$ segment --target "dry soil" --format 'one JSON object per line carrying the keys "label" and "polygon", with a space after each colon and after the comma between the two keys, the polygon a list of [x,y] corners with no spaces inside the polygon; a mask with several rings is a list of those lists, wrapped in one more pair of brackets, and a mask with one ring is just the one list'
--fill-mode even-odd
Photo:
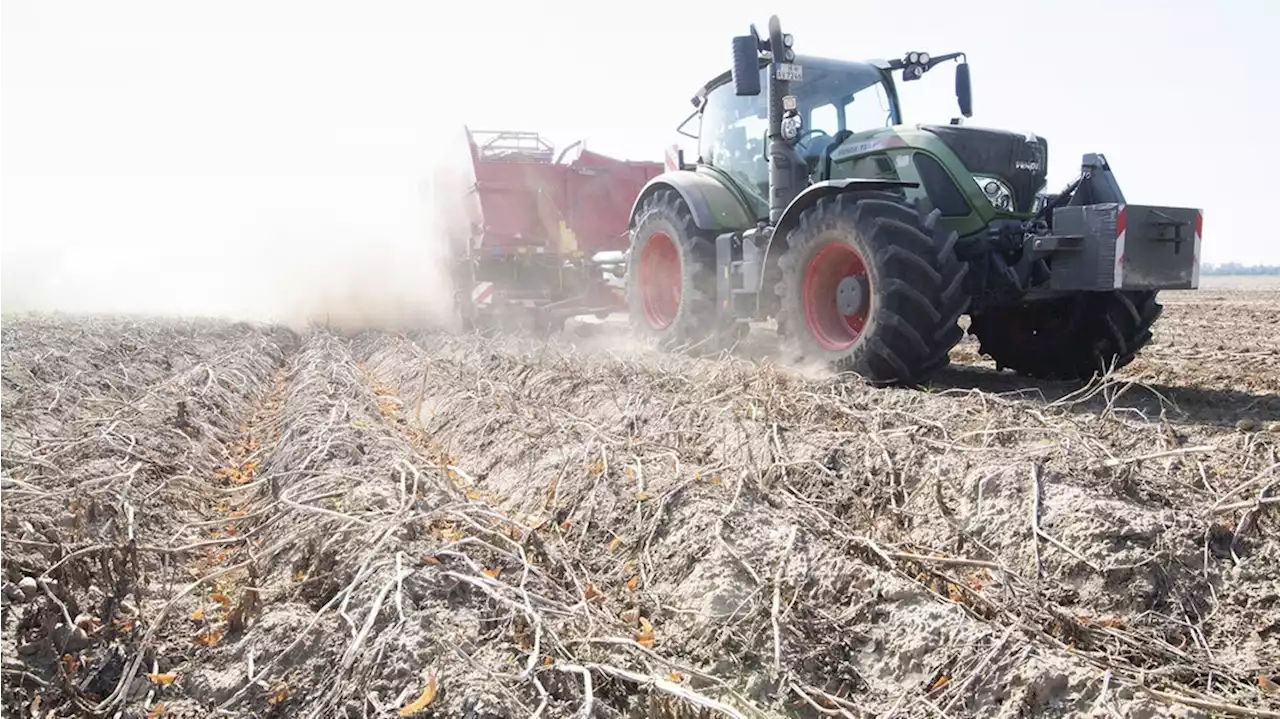
{"label": "dry soil", "polygon": [[758,352],[710,359],[673,355],[630,344],[612,322],[570,341],[373,332],[351,335],[217,322],[93,317],[9,317],[3,323],[3,715],[8,716],[453,716],[1024,717],[1280,716],[1280,349],[1280,285],[1208,279],[1199,293],[1166,293],[1155,344],[1123,371],[1085,386],[1034,382],[995,372],[967,340],[952,353],[957,365],[924,390],[872,389],[853,379],[792,369]]}

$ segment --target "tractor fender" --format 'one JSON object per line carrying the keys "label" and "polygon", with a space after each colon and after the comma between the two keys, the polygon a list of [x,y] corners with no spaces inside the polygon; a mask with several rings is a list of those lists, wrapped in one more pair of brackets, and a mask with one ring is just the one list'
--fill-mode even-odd
{"label": "tractor fender", "polygon": [[910,188],[919,187],[919,183],[910,181],[866,178],[844,178],[818,182],[811,185],[801,192],[788,204],[771,234],[765,249],[765,271],[760,278],[761,285],[756,290],[763,291],[766,277],[771,275],[770,269],[776,268],[778,259],[785,250],[784,243],[780,241],[775,244],[776,239],[785,237],[798,223],[800,215],[823,198],[850,192],[884,190],[898,188]]}
{"label": "tractor fender", "polygon": [[674,170],[655,177],[646,184],[638,195],[631,210],[629,226],[633,228],[638,219],[637,214],[645,201],[656,192],[669,189],[677,192],[689,208],[695,225],[698,229],[715,233],[745,229],[756,225],[754,213],[724,184],[711,176],[688,170]]}

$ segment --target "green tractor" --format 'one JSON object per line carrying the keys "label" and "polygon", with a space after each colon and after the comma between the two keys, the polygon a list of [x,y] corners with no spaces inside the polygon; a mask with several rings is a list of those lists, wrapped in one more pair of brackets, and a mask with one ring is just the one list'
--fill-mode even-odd
{"label": "green tractor", "polygon": [[[874,384],[917,384],[949,363],[949,352],[963,336],[960,317],[969,314],[969,331],[997,365],[1032,377],[1077,380],[1127,364],[1151,338],[1158,290],[1198,288],[1202,213],[1198,209],[1128,204],[1102,154],[1086,154],[1079,177],[1059,193],[1046,193],[1047,141],[1034,135],[966,126],[960,117],[945,125],[905,125],[893,76],[912,82],[943,62],[955,61],[955,92],[961,115],[973,115],[969,68],[963,52],[934,57],[919,51],[891,61],[856,62],[797,55],[775,15],[763,39],[756,32],[733,38],[733,68],[704,85],[693,98],[694,110],[679,131],[698,140],[698,161],[687,165],[683,152],[641,190],[631,212],[626,284],[632,326],[666,346],[723,346],[756,322],[775,319],[779,334],[798,355],[862,375]],[[684,130],[696,120],[699,132]]]}

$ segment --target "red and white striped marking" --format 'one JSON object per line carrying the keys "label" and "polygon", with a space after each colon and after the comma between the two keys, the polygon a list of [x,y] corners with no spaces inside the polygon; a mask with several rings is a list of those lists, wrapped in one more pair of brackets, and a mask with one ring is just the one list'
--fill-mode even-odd
{"label": "red and white striped marking", "polygon": [[666,148],[664,155],[664,163],[666,171],[673,172],[680,169],[678,160],[679,146],[674,144]]}
{"label": "red and white striped marking", "polygon": [[473,305],[481,306],[491,304],[493,297],[493,283],[489,282],[479,282],[473,288],[471,292],[471,297]]}
{"label": "red and white striped marking", "polygon": [[1193,256],[1193,268],[1191,285],[1192,289],[1198,289],[1199,285],[1200,275],[1201,239],[1202,234],[1203,218],[1203,210],[1197,210],[1196,215],[1194,229]]}
{"label": "red and white striped marking", "polygon": [[1116,229],[1117,233],[1115,245],[1115,255],[1113,277],[1113,288],[1122,289],[1124,278],[1125,246],[1127,217],[1127,206],[1121,205],[1119,211],[1116,222]]}

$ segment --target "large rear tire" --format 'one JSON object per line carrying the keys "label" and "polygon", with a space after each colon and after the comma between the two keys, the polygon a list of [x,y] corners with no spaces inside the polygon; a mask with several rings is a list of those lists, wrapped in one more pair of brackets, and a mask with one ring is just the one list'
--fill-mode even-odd
{"label": "large rear tire", "polygon": [[1022,375],[1042,379],[1083,380],[1130,364],[1141,349],[1152,340],[1152,325],[1163,311],[1154,291],[1133,292],[1113,291],[1085,293],[994,308],[973,315],[970,330],[980,341],[979,353],[995,359],[998,369],[1010,369]]}
{"label": "large rear tire", "polygon": [[841,371],[854,371],[876,385],[917,384],[949,363],[949,350],[964,336],[957,320],[968,309],[969,299],[961,284],[969,267],[955,257],[956,234],[939,226],[937,210],[924,217],[889,192],[856,192],[822,198],[802,214],[796,227],[784,238],[786,250],[778,262],[783,277],[776,287],[781,300],[778,322],[785,331],[785,339],[803,358],[823,360]]}
{"label": "large rear tire", "polygon": [[664,347],[705,345],[716,337],[715,276],[715,251],[713,241],[695,226],[692,215],[683,199],[673,190],[661,190],[646,199],[637,215],[628,262],[626,285],[631,326],[639,335],[655,339]]}

